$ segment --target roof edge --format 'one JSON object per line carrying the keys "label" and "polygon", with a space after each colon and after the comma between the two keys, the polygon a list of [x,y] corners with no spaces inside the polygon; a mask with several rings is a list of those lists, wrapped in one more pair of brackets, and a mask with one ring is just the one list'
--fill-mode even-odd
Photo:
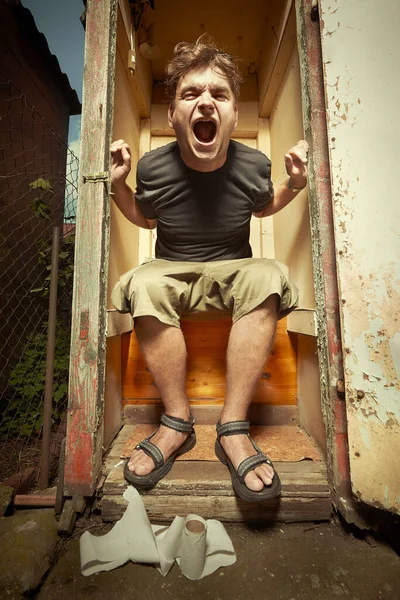
{"label": "roof edge", "polygon": [[81,114],[82,107],[77,95],[76,90],[71,87],[67,74],[61,70],[57,57],[50,51],[47,40],[44,34],[38,30],[33,16],[30,10],[26,8],[21,4],[21,0],[5,0],[11,11],[23,30],[26,37],[30,40],[43,61],[48,67],[55,81],[67,102],[70,110],[70,115],[76,115]]}

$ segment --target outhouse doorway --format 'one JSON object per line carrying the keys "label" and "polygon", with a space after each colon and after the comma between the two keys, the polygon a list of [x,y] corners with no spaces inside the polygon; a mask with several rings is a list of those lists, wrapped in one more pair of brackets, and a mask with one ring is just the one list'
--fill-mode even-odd
{"label": "outhouse doorway", "polygon": [[[131,225],[110,201],[108,179],[109,146],[111,139],[123,138],[131,146],[133,165],[146,152],[174,139],[166,119],[167,108],[162,81],[164,65],[177,41],[194,40],[206,31],[222,48],[239,58],[245,80],[239,103],[239,123],[234,138],[267,154],[273,162],[272,179],[278,183],[285,178],[283,157],[286,150],[304,136],[311,144],[310,185],[293,203],[272,218],[252,222],[251,239],[254,256],[274,258],[287,265],[300,290],[299,308],[280,324],[272,357],[267,363],[249,414],[261,441],[281,475],[284,490],[280,501],[259,508],[241,503],[231,490],[229,476],[213,455],[214,429],[224,396],[224,354],[230,325],[228,320],[182,323],[188,346],[188,393],[193,413],[204,439],[200,453],[176,463],[169,477],[143,496],[150,518],[166,520],[187,509],[224,520],[273,519],[296,520],[329,520],[333,504],[345,512],[351,508],[345,416],[340,383],[343,379],[341,353],[331,204],[318,13],[311,2],[257,1],[246,7],[240,0],[203,3],[197,7],[182,0],[159,0],[143,14],[141,2],[106,0],[88,4],[84,111],[82,129],[83,151],[81,168],[82,176],[77,228],[77,252],[80,257],[75,279],[74,328],[72,344],[70,399],[65,469],[65,495],[98,495],[105,520],[119,519],[126,505],[122,497],[125,486],[121,462],[142,435],[157,425],[161,408],[160,398],[138,348],[130,316],[117,314],[110,301],[111,289],[122,273],[134,267],[154,253],[154,234]],[[150,61],[140,49],[149,42],[159,47],[160,56]],[[135,188],[135,168],[129,182]]]}

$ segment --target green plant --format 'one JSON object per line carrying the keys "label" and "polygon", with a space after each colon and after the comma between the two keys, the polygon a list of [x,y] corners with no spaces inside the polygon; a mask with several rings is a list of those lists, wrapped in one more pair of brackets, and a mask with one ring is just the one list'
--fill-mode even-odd
{"label": "green plant", "polygon": [[[62,245],[59,255],[58,276],[58,292],[59,294],[70,285],[70,292],[72,292],[73,273],[74,265],[75,235],[73,232],[63,238]],[[31,289],[31,293],[40,293],[44,299],[49,296],[51,275],[51,255],[52,251],[50,242],[42,238],[38,244],[38,263],[48,273],[44,279],[41,286]]]}
{"label": "green plant", "polygon": [[[46,367],[47,331],[47,323],[43,322],[39,332],[28,336],[21,358],[11,373],[9,381],[10,386],[15,393],[13,401],[4,416],[0,430],[0,436],[4,437],[15,436],[29,438],[33,435],[40,435],[43,423],[43,409]],[[59,421],[67,406],[70,338],[70,331],[61,320],[57,319],[56,328],[55,351],[53,382],[53,405],[52,418],[54,422]]]}
{"label": "green plant", "polygon": [[38,179],[28,184],[31,189],[36,189],[43,190],[42,195],[32,200],[30,204],[31,208],[35,215],[44,219],[50,220],[51,216],[51,207],[44,199],[45,193],[54,194],[54,190],[49,181],[42,178],[38,178]]}
{"label": "green plant", "polygon": [[[75,234],[71,233],[61,239],[61,247],[59,252],[58,277],[58,292],[59,294],[70,285],[70,293],[72,290],[75,238]],[[44,270],[45,276],[41,286],[31,289],[31,293],[41,294],[43,298],[49,297],[51,276],[51,259],[52,251],[51,240],[40,238],[38,242],[38,263]],[[36,216],[47,221],[51,219],[51,206],[46,199],[46,195],[55,193],[50,181],[39,178],[29,183],[29,186],[33,189],[41,190],[41,196],[34,198],[30,204],[32,210]]]}
{"label": "green plant", "polygon": [[[2,418],[0,430],[0,438],[17,437],[29,438],[34,435],[40,435],[43,424],[43,409],[46,369],[47,338],[48,322],[43,320],[36,327],[36,332],[29,334],[26,339],[21,358],[10,374],[9,381],[10,397],[13,398]],[[57,319],[54,358],[52,409],[52,417],[54,422],[59,420],[67,405],[70,344],[70,329],[61,319]],[[64,296],[63,300],[70,300],[72,293],[75,234],[71,233],[62,239],[62,244],[59,253],[58,292],[58,301]],[[28,184],[32,189],[40,191],[40,196],[33,199],[30,205],[35,215],[42,220],[51,221],[52,205],[45,198],[54,193],[51,182],[40,178]],[[38,264],[44,272],[41,285],[30,291],[44,298],[49,297],[51,274],[51,241],[43,237],[38,240]]]}

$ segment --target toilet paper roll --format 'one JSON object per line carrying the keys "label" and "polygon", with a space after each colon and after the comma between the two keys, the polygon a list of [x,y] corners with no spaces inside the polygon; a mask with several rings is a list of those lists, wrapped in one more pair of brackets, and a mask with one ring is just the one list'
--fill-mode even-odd
{"label": "toilet paper roll", "polygon": [[176,561],[180,566],[183,573],[188,579],[199,579],[215,572],[218,568],[230,565],[236,562],[236,554],[231,541],[222,523],[212,519],[206,521],[197,515],[190,514],[186,517],[176,516],[170,526],[150,525],[141,497],[133,487],[129,486],[122,497],[129,503],[126,511],[120,521],[115,524],[112,530],[103,536],[97,537],[87,531],[80,537],[81,570],[83,575],[88,576],[101,571],[108,571],[124,564],[130,560],[141,563],[153,563],[162,575],[166,576]]}
{"label": "toilet paper roll", "polygon": [[203,573],[206,557],[206,539],[207,525],[205,520],[196,515],[188,515],[185,520],[184,526],[182,530],[180,547],[179,551],[180,561],[180,565],[183,575],[192,580],[196,580],[201,578]]}

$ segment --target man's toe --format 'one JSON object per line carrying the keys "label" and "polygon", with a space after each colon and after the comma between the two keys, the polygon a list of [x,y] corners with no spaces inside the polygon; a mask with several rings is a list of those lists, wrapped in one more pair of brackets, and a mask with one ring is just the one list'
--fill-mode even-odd
{"label": "man's toe", "polygon": [[131,472],[136,472],[137,464],[138,466],[138,461],[136,457],[132,459],[131,459],[128,464],[128,467]]}
{"label": "man's toe", "polygon": [[245,483],[248,488],[253,491],[260,491],[263,489],[264,485],[263,481],[257,476],[255,472],[250,472],[245,478]]}
{"label": "man's toe", "polygon": [[265,465],[264,465],[255,470],[258,477],[262,480],[263,484],[267,485],[271,485],[274,473],[273,470]]}
{"label": "man's toe", "polygon": [[135,467],[135,471],[138,476],[139,474],[139,476],[148,474],[148,471],[145,465],[140,464],[136,466]]}

